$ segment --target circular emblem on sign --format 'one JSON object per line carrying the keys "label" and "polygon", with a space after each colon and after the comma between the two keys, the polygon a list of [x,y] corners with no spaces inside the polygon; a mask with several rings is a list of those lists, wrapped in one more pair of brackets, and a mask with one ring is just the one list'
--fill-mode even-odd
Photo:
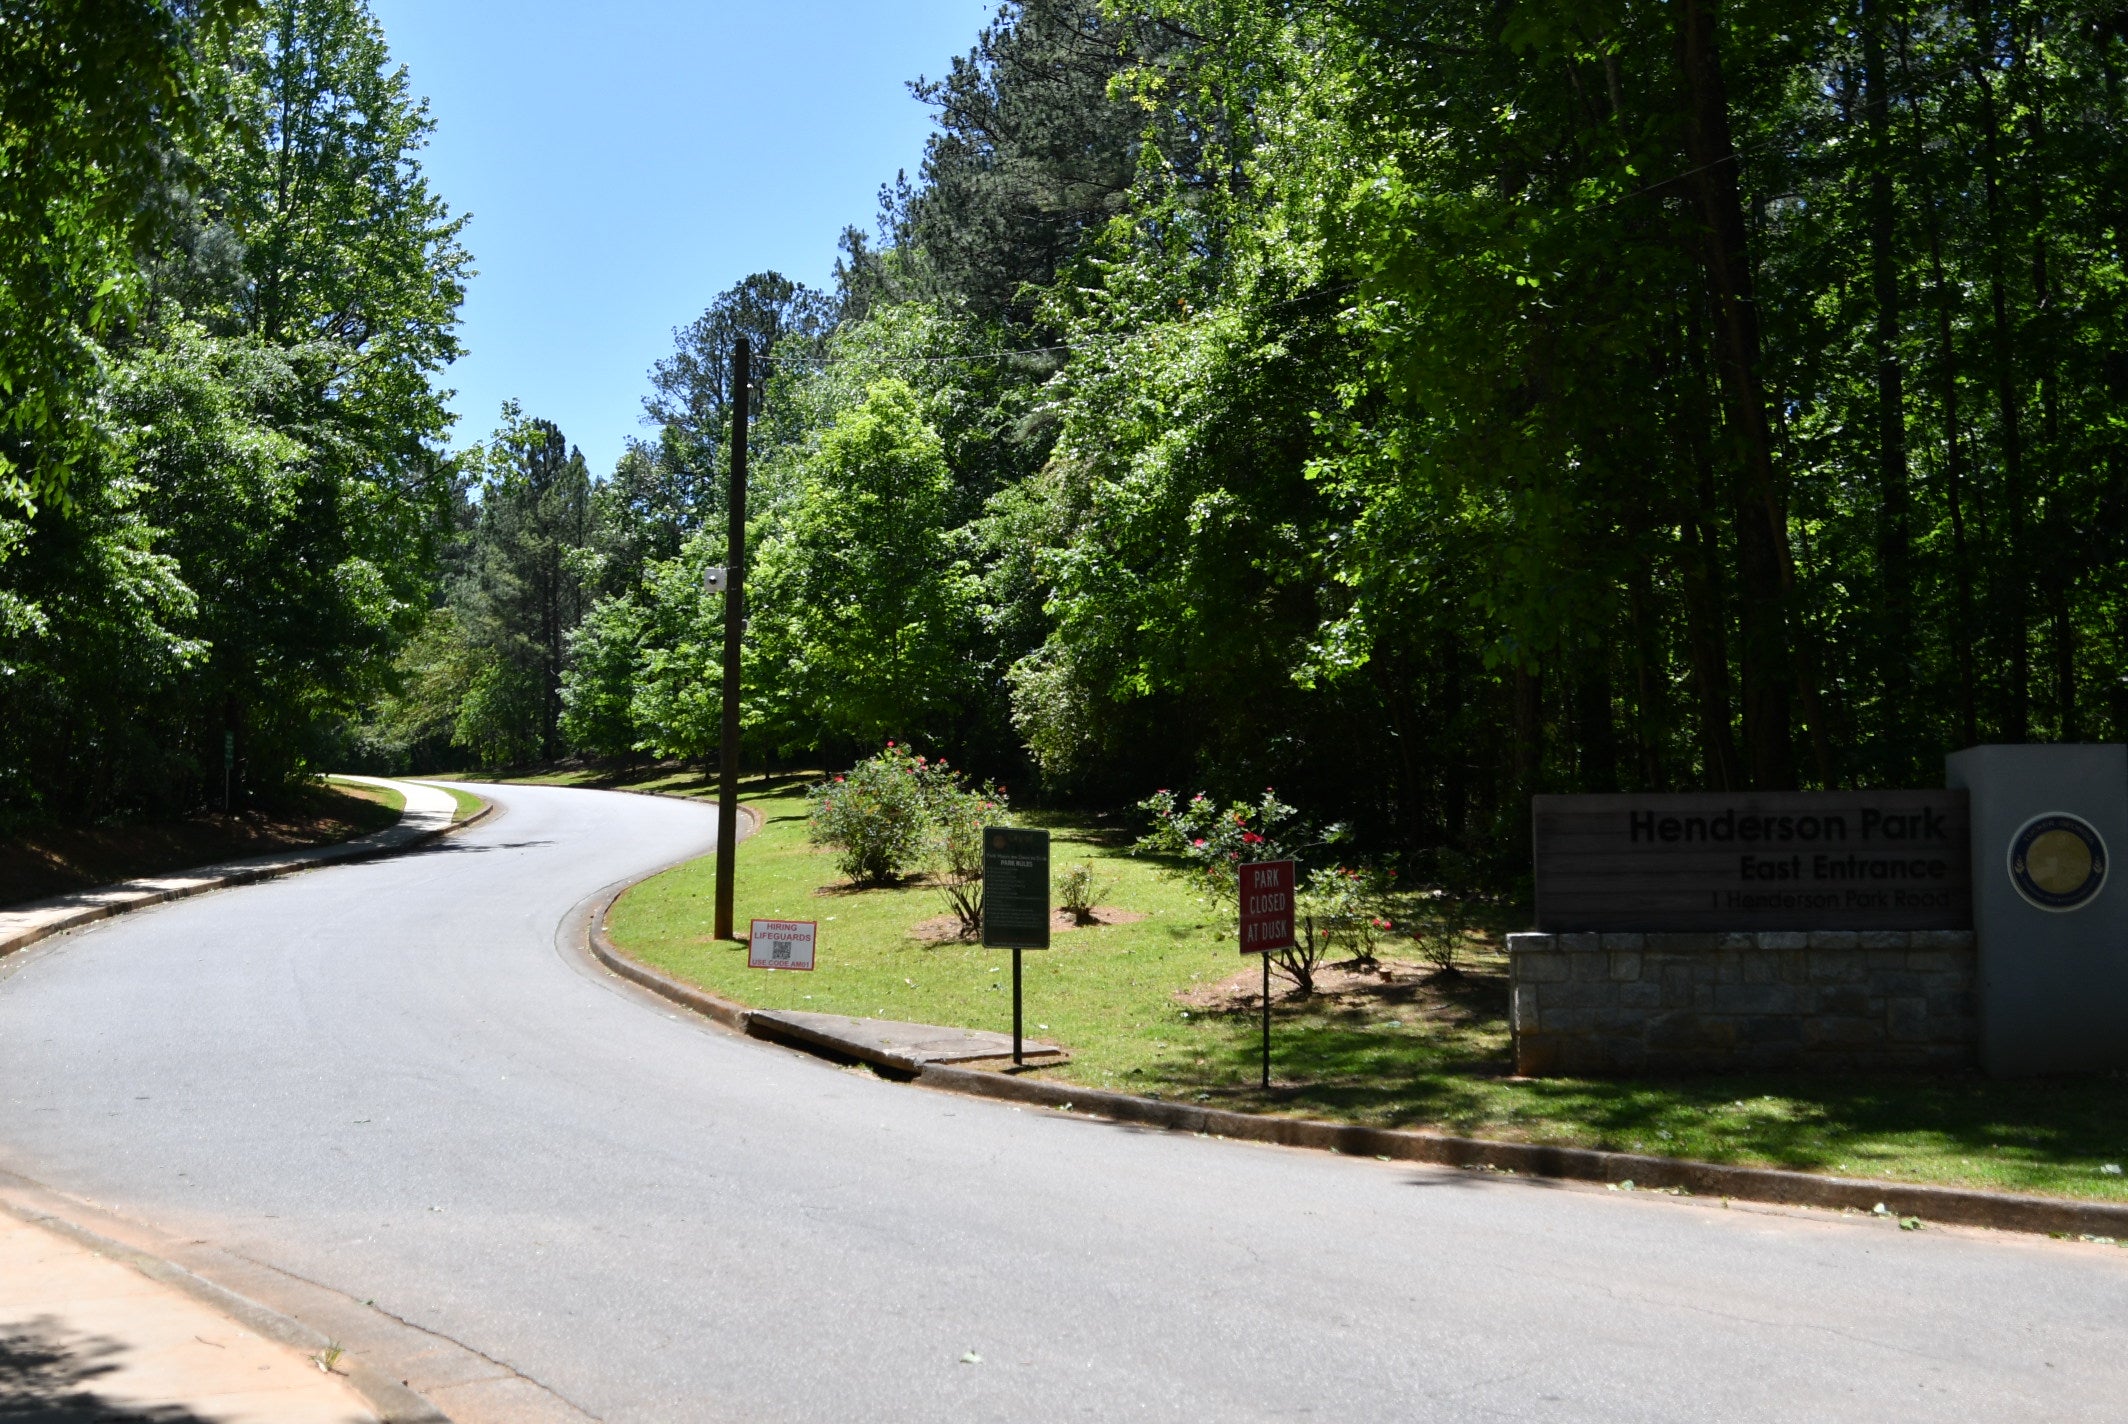
{"label": "circular emblem on sign", "polygon": [[2097,830],[2080,817],[2066,813],[2046,813],[2028,820],[2010,841],[2008,861],[2010,878],[2024,900],[2043,910],[2065,912],[2081,908],[2099,895],[2107,875],[2107,850]]}

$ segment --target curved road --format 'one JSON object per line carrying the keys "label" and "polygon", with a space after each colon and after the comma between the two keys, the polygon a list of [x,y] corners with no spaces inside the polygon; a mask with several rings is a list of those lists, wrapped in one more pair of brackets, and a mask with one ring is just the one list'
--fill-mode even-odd
{"label": "curved road", "polygon": [[652,1002],[583,963],[568,918],[601,889],[713,842],[707,808],[638,796],[503,786],[503,816],[426,851],[215,894],[120,918],[0,962],[0,1169],[332,1289],[502,1362],[587,1414],[612,1421],[2078,1419],[2119,1421],[2128,1409],[2128,1251],[1649,1198],[1140,1131],[890,1084],[720,1031]]}

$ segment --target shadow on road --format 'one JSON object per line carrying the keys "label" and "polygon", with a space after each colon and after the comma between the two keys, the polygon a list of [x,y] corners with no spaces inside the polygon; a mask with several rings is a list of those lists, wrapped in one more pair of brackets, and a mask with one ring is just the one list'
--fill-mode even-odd
{"label": "shadow on road", "polygon": [[547,847],[556,843],[551,839],[527,840],[505,842],[471,843],[459,838],[443,838],[409,849],[405,854],[419,856],[484,853],[506,850]]}
{"label": "shadow on road", "polygon": [[100,1396],[94,1383],[118,1370],[125,1348],[121,1343],[101,1337],[70,1333],[49,1316],[23,1322],[0,1324],[0,1424],[161,1424],[212,1424],[203,1416],[182,1407],[114,1403]]}

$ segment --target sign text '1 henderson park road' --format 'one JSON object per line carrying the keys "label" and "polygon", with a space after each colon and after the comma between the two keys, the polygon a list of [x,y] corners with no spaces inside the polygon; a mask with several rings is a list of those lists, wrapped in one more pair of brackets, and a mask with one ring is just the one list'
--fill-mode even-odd
{"label": "sign text '1 henderson park road'", "polygon": [[1863,929],[1967,929],[1972,923],[1967,797],[1962,790],[1537,796],[1533,808],[1537,927],[1545,931],[1641,931]]}

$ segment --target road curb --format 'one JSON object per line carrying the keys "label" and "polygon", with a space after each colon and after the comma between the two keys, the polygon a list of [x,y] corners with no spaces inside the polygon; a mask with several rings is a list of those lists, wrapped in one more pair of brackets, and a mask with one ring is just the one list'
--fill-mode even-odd
{"label": "road curb", "polygon": [[1890,1214],[1931,1222],[2045,1234],[2128,1238],[2128,1206],[1841,1177],[1582,1148],[1509,1142],[1243,1113],[934,1064],[916,1074],[917,1084],[957,1093],[1062,1109],[1117,1121],[1178,1131],[1355,1155],[1506,1172],[1537,1178],[1595,1182],[1793,1206],[1872,1212],[1880,1205]]}
{"label": "road curb", "polygon": [[[496,803],[484,799],[483,807],[473,815],[392,845],[357,846],[350,842],[304,849],[321,852],[302,860],[247,869],[178,886],[145,892],[122,903],[84,907],[73,914],[0,939],[0,958],[4,958],[41,941],[111,917],[205,893],[271,880],[324,866],[359,862],[409,851],[482,822],[496,810]],[[94,887],[106,891],[116,886]],[[181,878],[184,871],[170,873]]]}
{"label": "road curb", "polygon": [[[673,978],[630,957],[613,945],[606,931],[606,919],[615,901],[631,887],[676,866],[667,866],[611,890],[594,904],[587,922],[587,943],[594,958],[606,969],[666,999],[742,1034],[751,1034],[751,1010]],[[759,832],[762,818],[752,807],[740,806],[739,813],[752,824],[737,836],[740,842]],[[675,863],[686,864],[698,857]]]}
{"label": "road curb", "polygon": [[[337,1342],[297,1319],[197,1275],[174,1262],[103,1235],[62,1216],[20,1205],[0,1194],[0,1209],[17,1219],[60,1235],[102,1256],[125,1265],[231,1319],[263,1337],[317,1357]],[[382,1424],[455,1424],[427,1398],[354,1355],[345,1354],[343,1367],[335,1369],[377,1414]]]}
{"label": "road curb", "polygon": [[[1792,1206],[1872,1212],[1881,1205],[1889,1214],[1931,1222],[2039,1234],[2128,1238],[2128,1204],[2090,1202],[1853,1178],[1583,1148],[1511,1142],[1230,1111],[949,1065],[925,1065],[911,1075],[883,1074],[941,1091],[1056,1109],[1142,1126],[1344,1154],[1511,1173],[1538,1179],[1581,1181]],[[600,964],[654,993],[750,1037],[820,1056],[856,1061],[861,1055],[789,1036],[755,1032],[752,1009],[672,978],[619,952],[605,934],[605,916],[626,885],[604,898],[590,918],[589,946]]]}

